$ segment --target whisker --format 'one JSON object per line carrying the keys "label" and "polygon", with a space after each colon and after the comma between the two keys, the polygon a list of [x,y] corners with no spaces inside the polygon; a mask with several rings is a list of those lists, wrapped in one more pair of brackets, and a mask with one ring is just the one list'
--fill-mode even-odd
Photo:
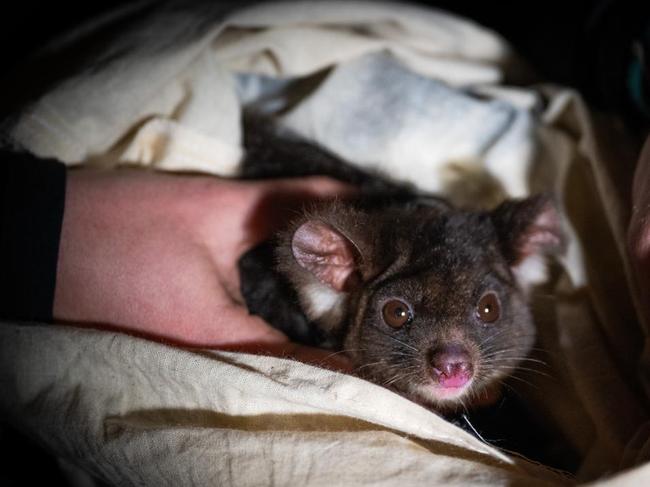
{"label": "whisker", "polygon": [[499,380],[497,383],[501,386],[506,388],[508,390],[514,394],[521,400],[523,400],[523,398],[521,394],[513,387],[504,380]]}
{"label": "whisker", "polygon": [[376,328],[379,332],[398,343],[414,351],[419,353],[420,351],[419,349],[412,345],[404,342],[395,337],[390,334],[385,332],[382,330],[378,328]]}
{"label": "whisker", "polygon": [[498,363],[515,361],[520,362],[529,363],[529,362],[535,365],[543,366],[550,369],[550,365],[542,361],[534,360],[530,360],[526,357],[509,356],[505,356],[501,357],[497,355],[492,356],[487,356],[482,357],[482,363]]}
{"label": "whisker", "polygon": [[376,362],[375,362],[364,364],[360,366],[356,367],[357,372],[358,371],[364,368],[379,365],[383,363],[383,361],[378,361]]}
{"label": "whisker", "polygon": [[[526,356],[509,355],[506,350],[495,352],[494,353],[484,354],[481,359],[485,362],[492,360],[496,358],[500,358],[503,360],[515,360],[525,362],[530,362],[542,365],[546,367],[551,367],[548,363],[542,360]],[[499,356],[504,355],[504,358]]]}
{"label": "whisker", "polygon": [[344,349],[346,350],[342,350],[334,352],[326,356],[323,360],[324,361],[328,360],[333,357],[337,355],[350,352],[365,351],[364,349]]}
{"label": "whisker", "polygon": [[477,431],[470,421],[468,417],[468,413],[466,412],[462,414],[461,413],[461,418],[463,418],[466,423],[470,428],[476,437],[481,441],[487,444],[491,444],[489,442],[485,440],[481,434]]}
{"label": "whisker", "polygon": [[390,335],[386,335],[388,336],[393,340],[412,350],[416,352],[419,352],[419,349],[398,339],[397,338]]}

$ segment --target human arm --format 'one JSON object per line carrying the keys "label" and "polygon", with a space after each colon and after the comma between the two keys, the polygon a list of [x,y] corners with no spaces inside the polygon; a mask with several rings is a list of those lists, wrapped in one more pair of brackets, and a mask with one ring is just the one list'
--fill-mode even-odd
{"label": "human arm", "polygon": [[2,225],[1,229],[3,266],[0,318],[24,321],[57,322],[113,329],[183,346],[245,349],[318,360],[329,354],[299,347],[259,318],[248,314],[239,292],[238,257],[247,249],[270,236],[303,203],[320,196],[331,196],[349,191],[344,185],[322,178],[244,182],[204,176],[174,175],[132,170],[103,171],[67,169],[57,161],[41,161],[26,154],[7,153],[2,168]]}
{"label": "human arm", "polygon": [[294,356],[309,361],[321,360],[330,353],[298,347],[258,317],[249,315],[240,296],[237,262],[240,255],[254,245],[266,239],[304,203],[319,197],[329,197],[349,192],[351,188],[324,178],[309,178],[263,181],[239,181],[192,175],[171,175],[131,170],[103,171],[69,171],[54,303],[54,318],[59,321],[120,330],[180,345],[200,347],[232,348]]}

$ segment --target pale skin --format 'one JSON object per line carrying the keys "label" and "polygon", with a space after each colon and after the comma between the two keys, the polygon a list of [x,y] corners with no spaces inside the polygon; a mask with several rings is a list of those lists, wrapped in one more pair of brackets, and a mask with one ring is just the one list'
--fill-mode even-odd
{"label": "pale skin", "polygon": [[293,357],[305,361],[343,370],[350,369],[347,360],[339,355],[290,343],[287,337],[259,318],[248,314],[239,290],[238,257],[254,245],[268,238],[289,218],[306,203],[321,198],[345,197],[354,191],[351,187],[322,177],[249,182],[190,175],[171,175],[132,170],[102,172],[85,170],[73,171],[68,174],[53,313],[56,321],[117,330],[181,346],[233,349]]}

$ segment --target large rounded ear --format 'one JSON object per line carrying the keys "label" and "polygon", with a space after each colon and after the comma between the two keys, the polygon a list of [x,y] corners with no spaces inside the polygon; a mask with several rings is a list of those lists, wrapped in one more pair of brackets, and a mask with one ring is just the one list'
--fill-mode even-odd
{"label": "large rounded ear", "polygon": [[310,220],[302,224],[294,233],[291,242],[291,248],[294,258],[301,267],[307,270],[323,284],[338,292],[347,292],[354,288],[359,282],[359,277],[357,269],[357,262],[360,256],[358,250],[352,241],[341,232],[325,222],[317,220]]}
{"label": "large rounded ear", "polygon": [[546,278],[546,255],[557,253],[562,250],[565,244],[560,217],[556,203],[551,195],[545,193],[517,201],[513,200],[504,202],[492,212],[491,217],[499,238],[502,253],[522,287],[527,290],[531,285],[543,282]]}

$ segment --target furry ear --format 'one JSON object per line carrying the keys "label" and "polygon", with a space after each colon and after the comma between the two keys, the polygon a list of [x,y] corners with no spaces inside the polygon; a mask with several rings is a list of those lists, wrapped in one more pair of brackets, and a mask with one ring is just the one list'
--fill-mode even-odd
{"label": "furry ear", "polygon": [[327,223],[316,220],[310,220],[302,224],[294,233],[291,242],[291,248],[294,258],[301,267],[307,270],[321,282],[337,292],[347,292],[358,283],[357,260],[360,254],[353,242],[342,233]]}
{"label": "furry ear", "polygon": [[547,277],[547,272],[545,256],[561,251],[565,245],[560,216],[556,205],[550,194],[541,194],[518,201],[506,201],[494,210],[491,215],[492,221],[497,231],[501,246],[502,253],[522,287],[527,290],[530,286],[543,282]]}

